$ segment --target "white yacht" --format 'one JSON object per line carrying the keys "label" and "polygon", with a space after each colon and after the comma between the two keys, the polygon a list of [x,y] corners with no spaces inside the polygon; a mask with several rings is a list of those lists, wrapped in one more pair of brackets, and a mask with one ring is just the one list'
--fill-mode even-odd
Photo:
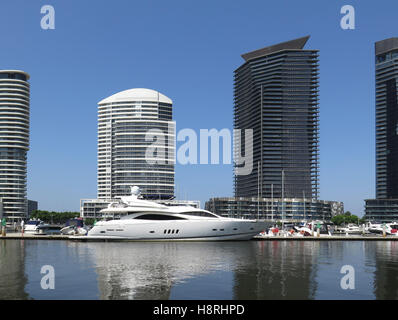
{"label": "white yacht", "polygon": [[335,232],[338,233],[342,234],[355,235],[359,235],[365,233],[365,231],[364,227],[361,227],[354,224],[348,224],[348,225],[344,227],[340,227],[336,228]]}
{"label": "white yacht", "polygon": [[370,233],[381,234],[384,232],[388,235],[398,235],[398,223],[397,223],[391,222],[393,223],[369,223],[367,228]]}
{"label": "white yacht", "polygon": [[265,229],[266,223],[256,220],[251,220],[222,217],[208,211],[187,206],[168,206],[151,201],[143,200],[139,198],[140,191],[138,187],[131,187],[132,196],[121,197],[121,202],[109,204],[108,208],[101,210],[102,214],[107,217],[114,217],[110,220],[97,222],[85,237],[72,237],[70,238],[91,239],[140,240],[182,240],[186,241],[231,240],[249,240]]}
{"label": "white yacht", "polygon": [[39,232],[40,228],[42,228],[48,226],[47,224],[40,220],[38,220],[30,219],[24,226],[24,232],[26,233],[30,233],[35,234]]}

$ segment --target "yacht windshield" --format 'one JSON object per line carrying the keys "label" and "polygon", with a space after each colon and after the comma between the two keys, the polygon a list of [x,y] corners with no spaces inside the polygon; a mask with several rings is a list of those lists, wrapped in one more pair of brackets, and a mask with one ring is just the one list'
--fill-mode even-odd
{"label": "yacht windshield", "polygon": [[183,212],[180,214],[194,216],[198,216],[212,218],[219,218],[216,215],[205,211],[194,211],[190,212]]}
{"label": "yacht windshield", "polygon": [[29,221],[25,224],[30,225],[39,225],[40,223],[40,221]]}

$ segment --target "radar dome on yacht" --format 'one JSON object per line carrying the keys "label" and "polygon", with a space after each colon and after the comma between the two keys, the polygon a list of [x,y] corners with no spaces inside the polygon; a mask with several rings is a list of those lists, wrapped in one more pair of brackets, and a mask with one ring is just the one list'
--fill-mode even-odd
{"label": "radar dome on yacht", "polygon": [[137,196],[141,194],[141,191],[139,187],[137,186],[132,186],[131,189],[131,195],[133,195]]}

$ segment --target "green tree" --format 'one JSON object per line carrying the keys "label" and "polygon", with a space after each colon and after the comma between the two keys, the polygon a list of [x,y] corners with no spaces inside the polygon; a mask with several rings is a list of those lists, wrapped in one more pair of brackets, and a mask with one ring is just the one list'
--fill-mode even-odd
{"label": "green tree", "polygon": [[93,226],[96,219],[92,218],[85,218],[84,220],[84,224],[86,225]]}
{"label": "green tree", "polygon": [[344,222],[345,224],[345,215],[335,215],[337,216],[332,217],[331,222],[336,225],[339,226],[343,224]]}
{"label": "green tree", "polygon": [[365,224],[366,222],[366,220],[363,216],[361,219],[360,217],[359,223],[361,224]]}
{"label": "green tree", "polygon": [[356,224],[360,223],[360,220],[358,216],[351,214],[351,212],[347,211],[346,213],[334,216],[331,220],[334,224],[339,226],[343,224],[347,224],[351,223]]}
{"label": "green tree", "polygon": [[353,223],[358,224],[359,222],[359,217],[355,215],[350,215],[352,216],[349,216],[347,220],[348,222],[349,223]]}
{"label": "green tree", "polygon": [[56,212],[52,211],[36,210],[31,214],[31,218],[38,219],[39,219],[47,223],[62,224],[64,224],[67,220],[79,217],[81,213],[77,212]]}

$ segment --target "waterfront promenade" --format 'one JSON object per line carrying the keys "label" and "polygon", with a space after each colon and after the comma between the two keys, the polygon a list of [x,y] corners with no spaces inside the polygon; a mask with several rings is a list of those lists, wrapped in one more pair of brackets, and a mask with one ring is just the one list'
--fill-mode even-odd
{"label": "waterfront promenade", "polygon": [[[348,236],[344,235],[328,236],[323,236],[318,237],[314,236],[269,236],[256,236],[251,240],[262,241],[398,241],[398,236],[388,236],[384,237],[381,235],[354,235]],[[68,235],[56,235],[34,234],[28,234],[26,233],[22,234],[19,232],[11,232],[6,234],[6,236],[0,236],[0,240],[14,239],[39,240],[52,240],[95,241],[101,242],[102,241],[127,241],[125,240],[111,240],[109,239],[105,240],[84,238],[78,239],[72,237]],[[126,240],[129,241],[156,241],[154,240]],[[178,240],[172,239],[170,240],[155,240],[158,241],[180,241]]]}
{"label": "waterfront promenade", "polygon": [[19,232],[7,232],[5,237],[0,235],[0,240],[5,239],[3,240],[10,239],[18,239],[39,240],[68,240],[69,236],[67,235],[61,235],[57,234],[55,235],[37,234],[33,234],[25,233],[23,234]]}

